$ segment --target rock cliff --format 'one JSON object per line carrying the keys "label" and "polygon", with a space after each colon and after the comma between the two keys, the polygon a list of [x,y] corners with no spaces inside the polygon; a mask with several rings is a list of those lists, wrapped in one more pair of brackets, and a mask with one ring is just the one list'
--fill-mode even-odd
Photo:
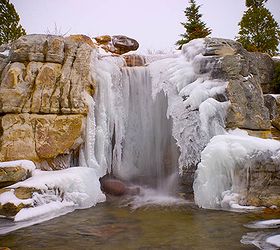
{"label": "rock cliff", "polygon": [[5,161],[23,159],[28,159],[39,163],[46,162],[50,164],[43,164],[51,169],[56,158],[67,154],[79,147],[82,142],[81,138],[84,124],[84,119],[87,114],[88,108],[85,99],[85,93],[94,94],[94,82],[91,76],[90,67],[91,53],[94,46],[76,36],[64,37],[45,35],[28,35],[22,37],[9,45],[1,48],[7,53],[0,53],[0,112],[1,116],[0,151],[0,160]]}

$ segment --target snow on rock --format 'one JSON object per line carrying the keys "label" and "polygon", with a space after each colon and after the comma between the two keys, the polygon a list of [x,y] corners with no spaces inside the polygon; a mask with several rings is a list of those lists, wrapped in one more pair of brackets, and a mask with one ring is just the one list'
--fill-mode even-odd
{"label": "snow on rock", "polygon": [[237,166],[241,164],[253,154],[257,152],[264,152],[268,151],[275,152],[280,149],[280,142],[275,140],[258,138],[249,136],[239,130],[223,135],[219,135],[212,138],[210,142],[203,151],[201,155],[201,161],[198,165],[196,176],[193,187],[194,189],[194,197],[197,205],[203,208],[228,207],[232,207],[238,202],[239,198],[240,179],[235,178],[234,171],[236,170]]}
{"label": "snow on rock", "polygon": [[211,65],[206,65],[203,54],[206,50],[205,39],[196,39],[183,46],[182,52],[181,56],[155,61],[148,66],[150,70],[153,83],[153,97],[155,98],[160,91],[164,91],[168,99],[168,105],[167,116],[171,116],[173,120],[173,136],[176,140],[181,152],[179,160],[180,171],[181,175],[185,167],[194,167],[200,160],[200,153],[212,137],[218,134],[224,134],[225,120],[226,111],[229,105],[227,101],[218,101],[218,96],[225,96],[225,90],[228,82],[210,78]]}
{"label": "snow on rock", "polygon": [[28,160],[18,160],[14,161],[10,161],[4,162],[0,162],[0,168],[11,167],[21,167],[25,169],[26,171],[33,172],[36,168],[35,164],[32,161]]}
{"label": "snow on rock", "polygon": [[[33,193],[32,203],[29,198],[28,202],[33,204],[34,208],[24,208],[16,215],[15,219],[16,221],[29,219],[30,217],[34,217],[50,212],[49,209],[53,211],[53,210],[71,206],[76,209],[91,207],[97,203],[105,201],[105,196],[100,189],[100,185],[99,180],[94,169],[83,167],[75,167],[57,171],[47,171],[35,170],[32,177],[24,181],[14,184],[8,188],[14,189],[21,187],[32,187],[41,191]],[[24,200],[17,199],[16,201],[9,193],[8,201],[12,201],[24,203]],[[1,195],[0,198],[4,201],[5,197],[1,198]]]}
{"label": "snow on rock", "polygon": [[8,203],[12,203],[17,206],[21,204],[32,204],[33,202],[33,200],[31,199],[20,199],[15,196],[14,191],[15,190],[10,190],[1,194],[0,195],[0,204],[3,205]]}

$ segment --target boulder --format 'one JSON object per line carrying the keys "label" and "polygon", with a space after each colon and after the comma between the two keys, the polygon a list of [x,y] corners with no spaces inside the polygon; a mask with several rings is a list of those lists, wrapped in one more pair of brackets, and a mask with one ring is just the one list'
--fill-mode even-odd
{"label": "boulder", "polygon": [[0,150],[0,161],[9,161],[17,159],[28,159],[36,162],[46,159],[53,159],[61,154],[69,153],[70,150],[77,148],[82,143],[81,136],[83,128],[84,116],[82,115],[45,115],[29,114],[8,114],[3,116],[1,120],[1,128],[3,132],[1,139]]}
{"label": "boulder", "polygon": [[24,205],[26,204],[21,203],[17,205],[13,203],[9,202],[4,204],[2,204],[4,205],[0,204],[0,215],[3,216],[8,217],[12,217],[16,215],[21,209],[28,207],[31,207],[28,205]]}
{"label": "boulder", "polygon": [[97,45],[106,51],[109,52],[116,54],[121,55],[130,51],[133,51],[138,49],[139,45],[139,43],[134,39],[121,35],[113,36],[105,35],[103,36],[99,36],[94,38],[97,43]]}
{"label": "boulder", "polygon": [[116,179],[106,178],[101,178],[100,180],[101,186],[101,190],[105,193],[111,195],[117,196],[121,196],[125,194],[127,189],[125,184],[121,181]]}
{"label": "boulder", "polygon": [[81,114],[79,113],[87,114],[87,105],[84,96],[88,91],[91,95],[94,85],[90,71],[91,54],[93,47],[91,39],[85,36],[78,35],[65,38],[57,36],[41,35],[28,35],[20,38],[11,44],[11,48],[8,57],[4,59],[3,64],[0,59],[1,66],[0,75],[0,113],[17,113],[26,112],[30,113]]}
{"label": "boulder", "polygon": [[29,177],[29,173],[28,172],[25,168],[18,166],[12,166],[12,163],[10,167],[0,167],[0,188],[2,188],[13,184],[17,182],[22,181],[28,178]]}
{"label": "boulder", "polygon": [[113,45],[117,50],[117,54],[122,54],[126,53],[130,51],[134,51],[138,49],[139,47],[139,43],[134,39],[122,35],[118,35],[116,36],[112,36],[112,41]]}
{"label": "boulder", "polygon": [[267,55],[259,53],[252,53],[248,52],[237,42],[232,40],[215,38],[205,38],[206,45],[206,49],[203,55],[205,56],[204,61],[200,67],[200,73],[205,73],[210,70],[211,77],[215,79],[221,79],[229,82],[226,91],[226,97],[231,102],[227,112],[226,123],[227,128],[241,128],[253,130],[270,130],[270,121],[267,108],[265,107],[261,85],[271,82],[273,71],[272,67],[273,63],[272,59]]}

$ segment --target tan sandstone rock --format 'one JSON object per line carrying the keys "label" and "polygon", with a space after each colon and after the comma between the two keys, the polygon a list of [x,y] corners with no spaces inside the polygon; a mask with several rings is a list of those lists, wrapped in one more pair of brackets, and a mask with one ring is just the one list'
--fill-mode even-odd
{"label": "tan sandstone rock", "polygon": [[9,114],[2,117],[1,122],[3,133],[1,139],[1,147],[0,149],[2,161],[8,161],[18,159],[26,159],[39,162],[44,159],[52,159],[61,154],[68,153],[70,149],[77,147],[82,142],[78,140],[82,135],[84,115],[47,115],[25,114]]}
{"label": "tan sandstone rock", "polygon": [[0,82],[0,112],[5,113],[19,113],[23,112],[34,113],[44,113],[87,114],[87,105],[84,96],[89,91],[91,95],[95,86],[90,71],[91,52],[93,48],[89,41],[83,36],[72,36],[65,38],[57,36],[39,35],[24,36],[12,43],[10,55],[6,58],[1,71]]}
{"label": "tan sandstone rock", "polygon": [[20,181],[27,179],[29,176],[29,174],[27,170],[19,166],[12,166],[12,165],[9,167],[0,167],[0,188],[8,186]]}

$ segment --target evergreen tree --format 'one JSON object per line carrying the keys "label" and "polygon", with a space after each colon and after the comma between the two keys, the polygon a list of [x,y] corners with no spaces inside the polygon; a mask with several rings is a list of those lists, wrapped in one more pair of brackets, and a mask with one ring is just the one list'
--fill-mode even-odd
{"label": "evergreen tree", "polygon": [[10,0],[1,0],[0,3],[0,45],[4,43],[8,43],[14,40],[15,40],[21,36],[26,34],[25,30],[23,28],[19,23],[20,18],[15,9],[13,4],[8,1]]}
{"label": "evergreen tree", "polygon": [[280,39],[280,31],[279,27],[277,23],[268,9],[264,5],[267,0],[246,0],[247,11],[244,14],[239,24],[240,28],[237,39],[248,51],[257,51],[274,55],[277,51],[277,47],[279,43]]}
{"label": "evergreen tree", "polygon": [[176,42],[176,45],[180,47],[178,48],[181,49],[183,45],[194,39],[199,38],[203,38],[211,34],[211,29],[207,28],[205,23],[201,20],[202,15],[199,12],[200,5],[196,5],[196,4],[195,0],[189,0],[189,5],[184,12],[186,17],[187,17],[187,21],[185,23],[181,23],[185,29],[185,33],[180,35],[183,38]]}

